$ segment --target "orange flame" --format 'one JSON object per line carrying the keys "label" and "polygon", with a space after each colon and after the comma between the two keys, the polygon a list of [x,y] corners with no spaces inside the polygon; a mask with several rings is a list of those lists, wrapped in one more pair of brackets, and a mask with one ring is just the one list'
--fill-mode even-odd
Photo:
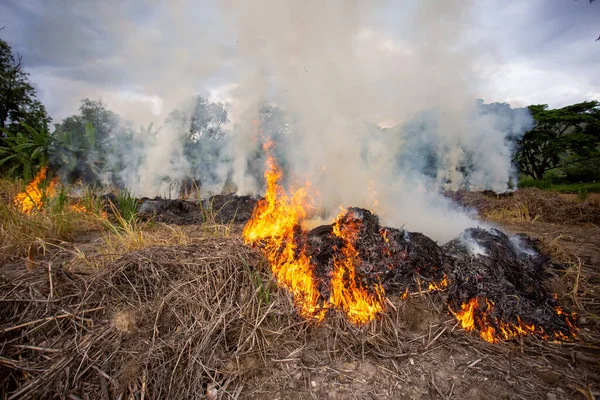
{"label": "orange flame", "polygon": [[87,210],[86,206],[80,203],[75,203],[70,205],[70,209],[73,211],[82,213],[86,213],[87,211]]}
{"label": "orange flame", "polygon": [[295,228],[306,215],[310,205],[310,199],[307,188],[301,188],[297,190],[289,197],[278,183],[282,176],[282,172],[270,152],[273,142],[268,142],[263,146],[267,156],[265,176],[267,183],[267,188],[264,200],[259,201],[250,220],[245,227],[242,234],[246,243],[253,244],[261,244],[263,253],[268,260],[278,284],[293,292],[295,304],[299,307],[302,316],[320,321],[324,318],[325,310],[323,306],[319,304],[319,293],[314,282],[310,258],[304,253],[304,249],[298,249],[295,243]]}
{"label": "orange flame", "polygon": [[[490,343],[497,343],[502,340],[509,340],[517,337],[531,335],[537,335],[544,339],[549,339],[550,335],[544,331],[542,327],[524,323],[518,315],[517,320],[517,324],[501,321],[491,315],[495,305],[493,301],[484,298],[485,307],[482,307],[484,301],[480,304],[478,298],[471,298],[468,303],[461,304],[461,310],[457,312],[451,311],[460,323],[463,329],[468,332],[478,329],[481,338]],[[568,336],[558,330],[550,334],[557,340],[568,340]],[[576,336],[576,328],[567,316],[566,323],[571,329],[570,335]],[[560,316],[563,310],[557,306],[554,311]]]}
{"label": "orange flame", "polygon": [[334,269],[331,281],[331,293],[328,302],[320,298],[320,294],[316,286],[311,259],[306,254],[304,248],[297,248],[298,228],[301,222],[312,209],[312,199],[309,195],[310,184],[296,190],[290,197],[278,183],[282,177],[282,173],[270,151],[273,146],[273,142],[268,142],[263,146],[267,156],[265,176],[267,186],[265,199],[258,202],[251,218],[244,228],[242,235],[246,243],[260,246],[279,285],[292,292],[294,300],[302,316],[319,321],[323,319],[328,308],[335,306],[344,312],[352,323],[363,324],[372,320],[378,312],[383,310],[383,290],[379,284],[376,288],[374,295],[369,294],[356,279],[355,266],[359,260],[358,253],[354,246],[358,225],[345,224],[341,226],[339,217],[335,223],[333,229],[335,235],[344,239],[344,246],[339,250],[343,256],[334,259]]}
{"label": "orange flame", "polygon": [[[43,167],[36,176],[26,187],[25,191],[16,195],[13,200],[15,205],[25,214],[29,214],[34,210],[41,212],[43,212],[43,208],[47,200],[55,196],[57,191],[57,187],[59,183],[57,176],[45,185],[47,173],[47,167]],[[81,201],[68,206],[71,211],[82,213],[91,213]],[[106,219],[106,213],[102,212],[101,217]]]}
{"label": "orange flame", "polygon": [[387,245],[388,242],[389,244],[389,238],[387,237],[388,231],[387,229],[383,228],[381,228],[379,232],[382,237]]}
{"label": "orange flame", "polygon": [[403,300],[403,301],[407,299],[409,295],[409,288],[406,288],[404,292],[401,294],[400,299]]}
{"label": "orange flame", "polygon": [[333,233],[338,237],[344,239],[344,245],[340,250],[343,256],[340,258],[334,257],[334,268],[333,277],[331,281],[332,291],[329,302],[344,311],[351,322],[357,324],[364,324],[374,319],[377,313],[383,310],[383,300],[384,291],[381,285],[376,285],[374,295],[369,294],[356,279],[355,272],[355,268],[360,259],[358,252],[354,246],[360,226],[357,222],[341,224],[341,220],[346,211],[344,209],[336,220],[333,226]]}
{"label": "orange flame", "polygon": [[444,275],[443,280],[438,283],[434,282],[430,282],[428,286],[428,290],[431,291],[439,291],[443,290],[447,288],[448,284],[447,276]]}
{"label": "orange flame", "polygon": [[52,180],[44,187],[43,183],[46,179],[47,168],[43,167],[36,176],[26,187],[25,191],[16,195],[13,200],[15,205],[24,213],[28,214],[35,210],[41,211],[47,198],[54,196],[56,190],[56,186],[58,182],[56,178]]}

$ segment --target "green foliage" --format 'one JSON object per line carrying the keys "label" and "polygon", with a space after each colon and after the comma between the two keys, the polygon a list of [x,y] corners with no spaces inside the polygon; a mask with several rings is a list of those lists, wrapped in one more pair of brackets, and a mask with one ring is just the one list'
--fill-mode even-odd
{"label": "green foliage", "polygon": [[243,262],[244,268],[248,274],[253,285],[255,289],[255,294],[259,300],[263,304],[270,304],[273,296],[273,292],[270,285],[268,280],[257,270],[251,267],[246,259],[242,257],[241,260]]}
{"label": "green foliage", "polygon": [[155,129],[153,123],[149,123],[146,127],[141,126],[137,134],[130,129],[119,129],[105,145],[104,153],[110,156],[102,159],[102,172],[103,176],[108,177],[113,185],[120,189],[125,189],[124,177],[129,177],[130,179],[137,174],[144,160],[144,147],[147,143],[154,142],[160,128]]}
{"label": "green foliage", "polygon": [[185,157],[189,162],[192,170],[191,177],[198,182],[202,181],[212,181],[218,175],[219,165],[226,159],[225,150],[226,138],[224,126],[229,121],[227,107],[222,103],[214,103],[200,96],[196,96],[188,102],[187,107],[173,110],[164,121],[183,142],[183,150]]}
{"label": "green foliage", "polygon": [[57,131],[60,133],[70,132],[77,137],[85,136],[87,133],[87,127],[90,123],[94,127],[95,133],[93,147],[95,148],[97,144],[102,147],[104,143],[116,133],[119,127],[121,119],[119,115],[108,109],[104,103],[100,100],[94,101],[86,98],[82,100],[79,110],[80,114],[71,116],[66,118],[59,124],[57,124]]}
{"label": "green foliage", "polygon": [[65,209],[69,202],[69,198],[68,191],[66,187],[62,185],[58,185],[57,189],[52,198],[46,200],[44,210],[50,210],[51,213],[62,213]]}
{"label": "green foliage", "polygon": [[562,184],[552,185],[551,190],[563,193],[577,193],[586,191],[589,193],[600,193],[600,182],[593,182],[589,183],[582,183]]}
{"label": "green foliage", "polygon": [[549,190],[552,186],[552,182],[548,179],[546,179],[536,180],[530,177],[526,176],[523,176],[519,181],[518,187],[520,188],[535,187],[539,189],[545,190]]}
{"label": "green foliage", "polygon": [[55,150],[52,155],[51,165],[54,170],[62,171],[62,180],[67,182],[79,179],[85,182],[91,183],[95,183],[96,179],[100,172],[101,164],[100,156],[96,146],[97,141],[96,134],[96,130],[90,121],[84,125],[83,132],[57,130],[54,135],[55,145]]}
{"label": "green foliage", "polygon": [[587,189],[581,189],[577,192],[578,197],[582,200],[586,200],[589,197],[590,193]]}
{"label": "green foliage", "polygon": [[600,104],[596,101],[588,101],[557,109],[550,110],[546,105],[533,105],[529,107],[535,122],[534,129],[526,133],[519,143],[519,150],[515,157],[521,171],[535,180],[541,180],[548,171],[562,168],[568,165],[582,162],[600,157],[598,146],[600,142]]}
{"label": "green foliage", "polygon": [[10,46],[5,41],[0,39],[0,128],[4,131],[20,130],[22,121],[37,130],[41,129],[44,123],[48,123],[52,120],[48,116],[44,107],[35,97],[36,91],[29,82],[28,76],[29,74],[23,71],[22,57],[18,55],[15,57]]}
{"label": "green foliage", "polygon": [[586,157],[576,156],[570,157],[566,160],[566,165],[561,169],[564,174],[566,182],[587,182],[600,181],[600,155],[593,157]]}
{"label": "green foliage", "polygon": [[550,191],[554,191],[562,193],[573,193],[582,196],[586,196],[592,193],[600,193],[600,182],[578,183],[553,183],[551,179],[545,178],[541,180],[534,180],[532,177],[522,176],[519,180],[519,188],[535,187],[542,190]]}
{"label": "green foliage", "polygon": [[21,122],[21,130],[12,129],[5,131],[6,136],[3,138],[4,146],[0,148],[0,167],[4,167],[8,176],[22,177],[28,181],[32,179],[35,170],[48,164],[49,153],[52,147],[53,141],[52,137],[48,130],[48,126],[45,121],[41,128],[37,130],[33,127],[24,122]]}
{"label": "green foliage", "polygon": [[0,172],[14,176],[23,176],[27,179],[31,179],[34,169],[47,164],[50,136],[48,130],[48,124],[51,120],[48,116],[44,107],[35,97],[36,91],[29,82],[27,73],[23,71],[22,57],[13,54],[9,45],[4,41],[0,39]]}
{"label": "green foliage", "polygon": [[137,199],[127,190],[120,190],[116,195],[116,203],[115,205],[121,218],[126,222],[130,223],[136,219],[137,215]]}

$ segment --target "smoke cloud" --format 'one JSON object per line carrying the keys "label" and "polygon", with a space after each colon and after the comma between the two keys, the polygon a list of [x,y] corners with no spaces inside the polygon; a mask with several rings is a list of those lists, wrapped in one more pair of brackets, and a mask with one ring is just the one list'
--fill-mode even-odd
{"label": "smoke cloud", "polygon": [[[476,72],[477,52],[463,35],[473,16],[471,2],[451,1],[442,3],[431,1],[410,2],[397,11],[399,29],[381,30],[382,9],[399,7],[382,1],[370,7],[361,2],[335,1],[325,3],[313,1],[297,2],[264,1],[257,2],[226,2],[231,29],[240,32],[235,53],[246,66],[254,65],[255,75],[243,69],[237,79],[240,88],[253,88],[236,93],[239,103],[252,117],[264,99],[272,99],[289,113],[296,122],[293,137],[278,144],[291,170],[308,178],[318,190],[323,206],[333,214],[340,205],[362,206],[375,209],[385,223],[423,232],[443,242],[475,223],[469,215],[457,209],[437,191],[462,187],[506,191],[515,172],[511,160],[514,141],[532,122],[525,110],[512,110],[506,105],[485,105],[475,101],[478,80]],[[247,138],[253,134],[248,118],[242,119],[235,154],[235,174],[243,191],[257,192],[256,179],[244,169],[248,157],[255,149]],[[381,130],[381,124],[391,121],[398,126]]]}
{"label": "smoke cloud", "polygon": [[[240,194],[261,194],[264,156],[260,152],[261,135],[275,138],[276,154],[285,171],[288,184],[309,180],[330,217],[338,213],[340,206],[366,207],[379,214],[385,224],[423,232],[442,243],[477,223],[471,214],[457,208],[439,192],[459,188],[509,191],[517,180],[511,160],[514,143],[532,123],[527,110],[515,110],[504,104],[485,104],[476,100],[481,85],[479,65],[492,51],[476,45],[469,33],[475,17],[474,1],[459,0],[429,0],[360,2],[348,0],[317,1],[243,0],[146,2],[130,1],[119,7],[114,0],[78,5],[79,12],[97,16],[90,29],[100,31],[111,57],[106,69],[88,70],[102,82],[110,74],[114,91],[134,93],[142,100],[130,102],[115,111],[145,126],[155,120],[157,128],[140,130],[119,160],[129,166],[121,171],[120,181],[139,195],[165,194],[171,181],[195,174],[217,189],[230,177]],[[190,106],[180,103],[200,93],[206,96],[211,93],[227,104],[228,118],[219,121],[222,137],[211,137],[211,122],[201,126],[191,148],[167,116],[172,109],[185,110]]]}

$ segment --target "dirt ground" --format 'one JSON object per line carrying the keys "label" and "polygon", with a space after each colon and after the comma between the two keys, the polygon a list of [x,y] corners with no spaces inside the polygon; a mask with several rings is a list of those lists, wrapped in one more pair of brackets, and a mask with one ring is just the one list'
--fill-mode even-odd
{"label": "dirt ground", "polygon": [[[133,251],[107,261],[98,248],[98,235],[91,234],[31,260],[13,259],[0,266],[0,398],[141,399],[150,398],[271,399],[593,399],[600,394],[600,295],[600,227],[589,222],[553,223],[540,221],[496,223],[505,231],[539,237],[551,255],[565,266],[546,281],[566,307],[576,310],[580,329],[578,339],[571,342],[551,342],[531,337],[492,345],[459,328],[444,304],[444,292],[414,295],[403,301],[398,296],[390,298],[384,315],[372,324],[357,329],[338,315],[331,315],[318,326],[297,316],[289,294],[276,288],[266,264],[257,251],[243,245],[240,237],[241,225],[233,225],[230,236],[213,235],[196,225],[183,226],[189,241],[178,246],[160,246]],[[585,220],[595,219],[584,211]]]}

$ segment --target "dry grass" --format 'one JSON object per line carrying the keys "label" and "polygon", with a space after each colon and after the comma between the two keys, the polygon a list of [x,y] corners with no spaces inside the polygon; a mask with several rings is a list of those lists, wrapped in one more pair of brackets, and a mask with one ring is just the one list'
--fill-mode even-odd
{"label": "dry grass", "polygon": [[[35,210],[28,214],[22,212],[14,203],[13,198],[24,189],[26,183],[3,179],[0,183],[0,260],[25,258],[33,265],[34,256],[51,252],[61,252],[79,262],[86,264],[96,271],[125,253],[149,247],[183,245],[190,243],[191,238],[181,227],[157,223],[153,221],[140,221],[136,214],[136,200],[128,193],[117,193],[118,206],[111,203],[102,203],[91,188],[80,185],[75,188],[80,194],[76,199],[65,196],[69,189],[60,186],[58,195],[47,200],[42,210]],[[225,237],[230,235],[233,223],[225,224],[216,222],[219,211],[210,208],[201,210],[205,222],[199,225],[201,236]],[[70,243],[82,235],[86,237],[100,237],[92,254],[88,254]],[[73,205],[85,206],[86,212],[76,210]]]}
{"label": "dry grass", "polygon": [[[600,293],[594,290],[594,286],[593,282],[595,277],[591,276],[592,284],[583,273],[583,269],[584,265],[580,257],[565,246],[562,241],[564,235],[560,235],[552,239],[542,239],[542,248],[553,260],[563,266],[560,270],[561,276],[559,280],[555,280],[554,292],[559,294],[562,301],[568,299],[570,303],[574,304],[576,309],[579,314],[588,318],[600,321],[600,316],[595,313],[595,310],[587,308],[585,304],[596,303],[594,309],[598,309],[597,303],[600,298]],[[584,302],[580,302],[580,298],[584,298]]]}
{"label": "dry grass", "polygon": [[[256,328],[261,324],[263,329],[291,313],[260,301],[255,294],[257,288],[243,264],[257,257],[237,240],[207,239],[194,245],[181,247],[153,248],[137,251],[115,261],[92,277],[72,276],[66,279],[54,270],[52,288],[33,272],[18,282],[6,283],[16,301],[8,301],[2,312],[2,321],[10,322],[11,327],[0,330],[3,339],[9,344],[4,355],[9,359],[18,360],[17,353],[27,353],[29,363],[35,358],[36,370],[30,372],[32,378],[12,396],[41,398],[49,394],[67,396],[71,393],[101,397],[106,389],[115,395],[152,393],[153,397],[188,398],[206,392],[208,383],[219,382],[218,390],[235,390],[235,385],[215,378],[232,362],[264,351],[266,333]],[[29,370],[25,361],[18,361],[4,375],[2,386],[7,391],[16,389],[19,374],[14,372]],[[18,347],[24,344],[48,348],[62,347],[60,353],[36,352]],[[38,290],[32,292],[26,289],[33,286]],[[49,297],[60,301],[48,303]]]}
{"label": "dry grass", "polygon": [[102,251],[108,254],[114,254],[121,255],[125,253],[150,247],[165,246],[184,245],[190,242],[189,236],[180,227],[160,224],[156,227],[153,223],[150,227],[136,224],[128,224],[124,229],[111,228],[104,236]]}
{"label": "dry grass", "polygon": [[[180,227],[126,220],[117,212],[96,243],[84,249],[46,239],[48,254],[29,269],[20,264],[0,267],[0,398],[141,399],[166,398],[236,399],[241,398],[414,398],[545,398],[548,392],[560,398],[573,398],[579,393],[592,393],[600,382],[597,375],[600,359],[598,333],[583,330],[579,342],[555,344],[528,337],[522,341],[491,345],[461,331],[445,308],[442,293],[390,299],[381,318],[362,328],[351,325],[339,314],[332,313],[318,327],[298,317],[288,293],[277,289],[262,257],[232,233],[237,226],[219,224],[209,216],[195,235]],[[572,292],[575,303],[584,295],[585,271],[573,265],[556,284],[565,286],[565,296]],[[558,240],[546,243],[556,261],[574,261]]]}
{"label": "dry grass", "polygon": [[5,260],[9,258],[31,256],[46,248],[48,244],[55,244],[65,241],[70,241],[79,234],[101,228],[101,211],[98,206],[89,195],[85,195],[76,203],[85,205],[88,212],[81,212],[70,207],[75,203],[64,196],[49,199],[42,210],[34,210],[29,214],[23,213],[13,202],[13,197],[24,188],[24,183],[0,180],[0,260]]}
{"label": "dry grass", "polygon": [[449,192],[445,194],[466,208],[476,209],[481,217],[498,222],[522,222],[527,223],[540,222],[574,224],[579,223],[600,223],[600,204],[588,201],[573,201],[566,199],[559,193],[543,191],[535,188],[525,188],[512,193],[498,195],[492,192],[471,192],[465,191]]}
{"label": "dry grass", "polygon": [[534,223],[540,219],[540,214],[531,215],[528,205],[521,202],[517,202],[510,208],[496,208],[491,210],[485,211],[483,219],[496,222],[506,222],[529,223]]}
{"label": "dry grass", "polygon": [[[159,246],[163,246],[184,245],[189,243],[189,237],[180,227],[160,224],[157,228],[165,228],[162,230],[156,229],[157,227],[152,221],[146,222],[140,222],[134,213],[127,218],[111,203],[111,218],[105,219],[103,224],[106,229],[102,246],[102,252],[106,255],[118,256],[133,251],[145,248]],[[164,230],[168,232],[165,235]]]}
{"label": "dry grass", "polygon": [[219,208],[215,208],[213,202],[212,202],[205,207],[204,203],[200,200],[199,205],[201,210],[203,221],[202,227],[206,235],[210,235],[224,237],[231,235],[233,224],[234,226],[235,215],[232,216],[229,222],[225,223],[218,222],[221,220],[220,215],[226,204]]}
{"label": "dry grass", "polygon": [[[317,326],[301,319],[296,313],[288,293],[276,289],[264,261],[254,250],[244,246],[238,237],[205,237],[183,246],[148,248],[127,253],[92,274],[80,274],[71,269],[37,268],[0,282],[0,341],[3,345],[0,361],[0,389],[8,398],[275,398],[298,398],[323,397],[335,390],[340,398],[394,398],[418,395],[409,384],[434,396],[451,397],[452,391],[461,398],[478,398],[495,393],[547,393],[553,386],[535,376],[549,364],[561,371],[561,381],[573,391],[593,381],[592,372],[597,366],[597,359],[586,365],[570,364],[568,353],[592,359],[594,355],[584,342],[565,344],[569,349],[525,337],[526,344],[490,345],[457,329],[453,318],[445,312],[443,294],[421,295],[402,301],[392,297],[382,317],[365,327],[352,326],[343,316],[332,312],[323,323]],[[501,387],[490,387],[491,392],[468,393],[482,376],[500,376]],[[452,384],[450,377],[457,368],[472,371]]]}

